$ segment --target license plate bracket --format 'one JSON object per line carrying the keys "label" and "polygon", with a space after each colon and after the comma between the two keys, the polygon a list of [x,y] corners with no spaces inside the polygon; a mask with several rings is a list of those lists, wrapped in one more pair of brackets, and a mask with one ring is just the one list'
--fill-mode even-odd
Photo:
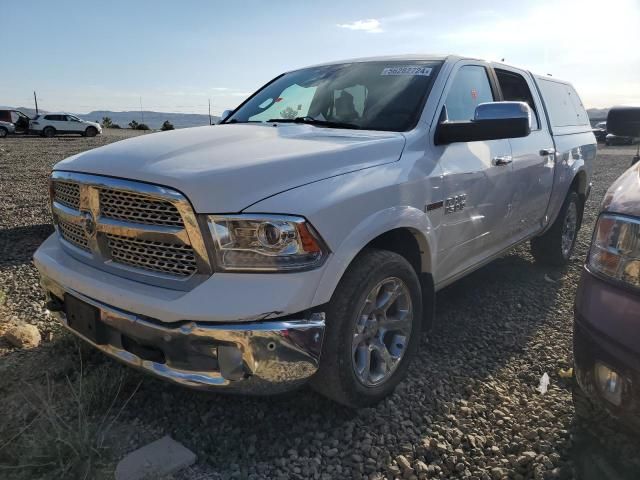
{"label": "license plate bracket", "polygon": [[96,307],[85,302],[69,294],[65,294],[64,303],[64,307],[68,327],[98,345],[106,344],[108,335],[107,326],[100,320],[100,310]]}

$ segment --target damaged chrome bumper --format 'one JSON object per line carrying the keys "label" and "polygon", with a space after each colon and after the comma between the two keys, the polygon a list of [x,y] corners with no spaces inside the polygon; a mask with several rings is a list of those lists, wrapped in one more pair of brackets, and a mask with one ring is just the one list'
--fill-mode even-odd
{"label": "damaged chrome bumper", "polygon": [[[112,307],[65,288],[48,278],[41,276],[41,284],[46,293],[48,308],[70,331],[103,352],[126,364],[178,384],[199,389],[221,390],[251,394],[269,394],[290,390],[304,383],[318,368],[325,326],[324,313],[311,313],[308,318],[225,324],[186,321],[176,325],[165,324]],[[70,327],[66,317],[64,299],[69,295],[98,309],[103,340],[97,343]]]}

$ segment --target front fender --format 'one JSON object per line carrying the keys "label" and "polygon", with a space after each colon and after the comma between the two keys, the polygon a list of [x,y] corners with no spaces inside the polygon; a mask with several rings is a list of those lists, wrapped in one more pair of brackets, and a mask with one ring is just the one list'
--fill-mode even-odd
{"label": "front fender", "polygon": [[377,237],[394,229],[405,228],[411,231],[420,245],[423,272],[430,272],[433,261],[432,254],[435,250],[435,238],[430,220],[424,212],[413,207],[406,206],[388,208],[374,213],[358,224],[343,241],[328,261],[314,298],[314,304],[322,304],[328,302],[346,270],[358,253],[368,244]]}
{"label": "front fender", "polygon": [[422,270],[429,273],[434,262],[432,252],[436,252],[434,229],[424,209],[429,202],[434,201],[429,197],[441,180],[439,176],[426,176],[418,169],[412,169],[412,163],[400,161],[392,164],[361,170],[299,187],[266,199],[244,210],[248,213],[283,213],[301,215],[308,219],[323,238],[331,251],[314,296],[314,305],[328,302],[345,271],[354,258],[367,244],[380,235],[394,229],[403,228],[409,229],[418,241],[422,254]]}

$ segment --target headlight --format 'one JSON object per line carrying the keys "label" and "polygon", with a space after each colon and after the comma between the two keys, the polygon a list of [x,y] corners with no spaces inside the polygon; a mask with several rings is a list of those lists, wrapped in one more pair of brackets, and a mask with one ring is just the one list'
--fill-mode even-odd
{"label": "headlight", "polygon": [[215,243],[215,253],[218,267],[225,270],[246,271],[290,271],[311,269],[319,266],[323,263],[328,251],[318,234],[304,218],[284,215],[208,215],[208,224]]}
{"label": "headlight", "polygon": [[602,214],[598,220],[588,260],[590,270],[640,289],[640,220],[622,216],[607,214]]}

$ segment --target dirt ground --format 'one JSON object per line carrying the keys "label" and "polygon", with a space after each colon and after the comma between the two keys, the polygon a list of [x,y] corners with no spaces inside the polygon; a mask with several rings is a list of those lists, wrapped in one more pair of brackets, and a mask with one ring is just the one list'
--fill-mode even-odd
{"label": "dirt ground", "polygon": [[[374,408],[352,411],[334,404],[307,389],[269,398],[238,397],[191,391],[144,376],[80,345],[46,313],[31,256],[39,244],[53,231],[48,207],[47,178],[53,165],[67,156],[139,133],[108,130],[100,137],[12,138],[0,140],[0,333],[11,322],[21,321],[36,325],[43,337],[42,346],[32,350],[17,350],[0,338],[0,478],[110,478],[115,464],[124,454],[167,433],[198,454],[198,464],[175,478],[466,478],[470,479],[639,478],[640,441],[614,426],[594,431],[575,419],[571,398],[571,380],[558,374],[572,366],[572,303],[601,199],[609,185],[629,166],[633,149],[621,147],[600,147],[593,180],[594,184],[574,258],[566,270],[552,270],[534,263],[526,244],[437,294],[437,326],[424,338],[408,378],[392,396]],[[535,391],[542,373],[547,372],[552,382],[545,396]]]}

